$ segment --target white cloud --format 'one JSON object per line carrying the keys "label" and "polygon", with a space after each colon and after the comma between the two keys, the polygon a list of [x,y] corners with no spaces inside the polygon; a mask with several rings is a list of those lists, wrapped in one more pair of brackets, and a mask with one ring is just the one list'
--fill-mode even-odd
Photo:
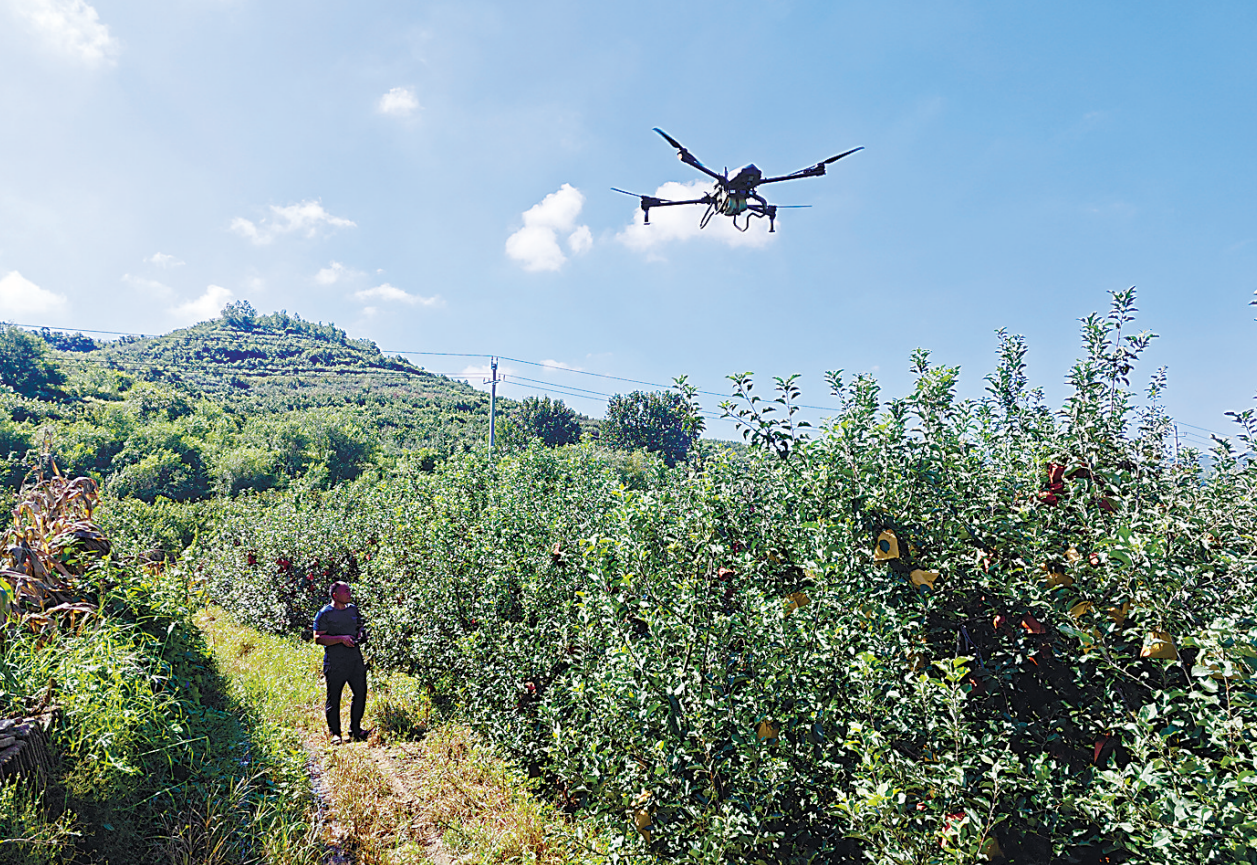
{"label": "white cloud", "polygon": [[203,295],[169,310],[171,314],[181,321],[195,323],[216,318],[227,303],[231,301],[233,294],[229,289],[215,285],[209,285]]}
{"label": "white cloud", "polygon": [[229,228],[257,245],[269,245],[277,236],[293,233],[304,233],[307,238],[314,238],[322,227],[340,228],[345,227],[356,227],[356,223],[350,220],[333,216],[325,210],[318,201],[304,201],[297,204],[282,206],[270,205],[272,217],[259,223],[240,217],[234,217]]}
{"label": "white cloud", "polygon": [[397,301],[412,305],[421,305],[427,307],[443,306],[444,302],[440,296],[424,297],[410,294],[403,290],[386,283],[372,288],[360,290],[354,293],[354,297],[360,301],[376,300],[381,301]]}
{"label": "white cloud", "polygon": [[581,367],[574,366],[557,360],[544,360],[540,362],[546,371],[554,371],[558,370],[573,371],[582,371]]}
{"label": "white cloud", "polygon": [[66,309],[68,301],[66,297],[39,287],[25,278],[17,271],[12,271],[0,279],[0,315],[11,318],[60,312]]}
{"label": "white cloud", "polygon": [[157,252],[143,260],[146,262],[162,268],[168,268],[182,266],[185,262],[172,255]]}
{"label": "white cloud", "polygon": [[378,99],[377,110],[383,114],[401,117],[411,116],[420,107],[413,88],[403,87],[395,87]]}
{"label": "white cloud", "polygon": [[[617,239],[632,249],[645,252],[672,241],[684,241],[696,238],[704,238],[735,247],[743,246],[756,247],[764,246],[772,240],[767,219],[752,219],[750,230],[742,232],[733,227],[731,218],[715,215],[705,229],[698,228],[704,210],[702,204],[676,207],[652,208],[650,225],[644,225],[644,214],[639,207],[635,212],[634,222],[616,235]],[[700,179],[686,184],[668,182],[658,188],[653,196],[667,200],[682,200],[700,197],[709,191],[710,185]]]}
{"label": "white cloud", "polygon": [[10,6],[51,49],[92,66],[112,65],[120,49],[119,43],[110,35],[109,28],[100,22],[96,9],[82,0],[10,0]]}
{"label": "white cloud", "polygon": [[581,225],[568,237],[568,242],[571,249],[574,254],[580,254],[589,250],[593,244],[593,237],[591,231],[587,225]]}
{"label": "white cloud", "polygon": [[165,300],[171,298],[174,294],[174,290],[161,282],[141,277],[135,277],[128,273],[123,275],[122,280],[127,283],[140,289],[154,298]]}
{"label": "white cloud", "polygon": [[518,262],[528,271],[558,271],[567,260],[560,247],[554,229],[546,227],[525,226],[510,236],[505,247],[507,255]]}
{"label": "white cloud", "polygon": [[588,226],[577,226],[576,222],[586,197],[578,190],[565,182],[556,193],[549,194],[539,203],[523,213],[524,226],[507,239],[505,249],[507,255],[528,271],[557,271],[567,260],[559,244],[558,236],[560,232],[568,234],[567,242],[571,252],[576,255],[586,251],[593,245],[593,238]]}
{"label": "white cloud", "polygon": [[339,262],[332,260],[328,266],[320,269],[316,274],[314,278],[316,282],[322,285],[331,285],[344,280],[361,275],[361,273],[345,266]]}

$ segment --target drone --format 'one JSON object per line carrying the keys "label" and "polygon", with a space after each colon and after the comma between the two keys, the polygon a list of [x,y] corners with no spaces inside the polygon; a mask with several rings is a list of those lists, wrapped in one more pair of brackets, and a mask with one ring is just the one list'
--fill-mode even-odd
{"label": "drone", "polygon": [[[706,205],[706,210],[700,221],[700,229],[705,228],[716,215],[731,216],[735,228],[744,232],[750,228],[752,218],[768,218],[770,233],[775,231],[775,219],[779,208],[807,207],[811,205],[771,205],[757,191],[758,187],[770,183],[826,175],[826,166],[863,149],[857,147],[806,168],[782,176],[764,177],[762,171],[753,164],[745,165],[730,179],[727,168],[720,174],[705,166],[681,144],[661,129],[652,129],[677,150],[680,161],[695,168],[715,180],[715,187],[700,198],[677,201],[639,194],[616,188],[611,191],[638,197],[645,216],[644,224],[648,225],[651,208],[696,204]],[[743,217],[743,223],[739,224],[739,216]]]}

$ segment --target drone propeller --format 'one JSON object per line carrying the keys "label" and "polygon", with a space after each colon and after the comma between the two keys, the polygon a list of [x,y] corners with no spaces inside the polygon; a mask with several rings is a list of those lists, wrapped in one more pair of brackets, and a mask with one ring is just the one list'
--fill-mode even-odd
{"label": "drone propeller", "polygon": [[636,193],[617,188],[611,187],[612,191],[628,195],[635,197],[644,198],[649,197]]}
{"label": "drone propeller", "polygon": [[818,166],[822,166],[830,164],[844,157],[864,149],[864,147],[857,147],[818,163]]}
{"label": "drone propeller", "polygon": [[666,140],[671,145],[678,150],[687,152],[685,147],[661,129],[656,127],[652,129]]}
{"label": "drone propeller", "polygon": [[810,177],[822,176],[826,174],[826,166],[840,159],[864,149],[862,146],[847,151],[820,162],[813,166],[790,173],[786,175],[761,179],[756,185],[760,185],[788,180],[799,179]]}
{"label": "drone propeller", "polygon": [[682,145],[675,139],[659,128],[652,129],[663,138],[678,151],[678,158],[683,162],[693,167],[718,181],[724,182],[726,178],[706,167],[698,160]]}

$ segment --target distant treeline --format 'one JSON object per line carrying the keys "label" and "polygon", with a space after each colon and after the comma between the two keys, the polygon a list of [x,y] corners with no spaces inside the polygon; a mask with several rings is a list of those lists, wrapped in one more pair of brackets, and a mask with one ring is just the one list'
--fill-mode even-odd
{"label": "distant treeline", "polygon": [[[372,341],[351,339],[334,325],[306,321],[285,311],[259,316],[246,301],[227,306],[219,318],[161,336],[96,340],[83,335],[8,326],[0,330],[0,484],[15,490],[34,467],[97,478],[114,496],[183,501],[294,485],[323,489],[373,470],[386,473],[402,461],[427,471],[453,453],[487,444],[489,425],[489,397],[466,384],[419,368],[402,357],[386,357]],[[671,463],[684,458],[701,428],[682,394],[669,392],[616,397],[608,422],[579,415],[559,401],[498,399],[499,448],[515,451],[536,440],[553,447],[603,435],[604,442],[621,448],[654,450]]]}

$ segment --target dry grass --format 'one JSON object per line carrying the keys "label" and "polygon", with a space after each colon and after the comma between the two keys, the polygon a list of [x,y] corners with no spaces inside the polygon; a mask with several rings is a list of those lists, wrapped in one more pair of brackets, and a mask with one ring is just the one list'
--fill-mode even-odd
{"label": "dry grass", "polygon": [[397,789],[372,753],[374,749],[367,745],[349,745],[329,749],[324,756],[325,778],[329,786],[332,808],[329,825],[330,839],[351,856],[356,865],[374,865],[396,861],[393,851],[407,846],[415,833],[413,804],[397,795]]}
{"label": "dry grass", "polygon": [[562,863],[570,860],[562,818],[535,798],[524,775],[491,751],[468,727],[448,722],[436,727],[420,741],[386,744],[376,732],[368,743],[330,748],[326,753],[326,776],[332,792],[332,838],[360,865],[396,865],[433,862],[440,863]]}
{"label": "dry grass", "polygon": [[523,773],[498,756],[466,726],[450,723],[433,730],[422,742],[403,748],[411,764],[407,777],[413,781],[421,824],[440,833],[444,847],[466,860],[482,863],[526,862],[555,863],[569,861],[569,852],[560,817],[530,794],[530,785]]}

